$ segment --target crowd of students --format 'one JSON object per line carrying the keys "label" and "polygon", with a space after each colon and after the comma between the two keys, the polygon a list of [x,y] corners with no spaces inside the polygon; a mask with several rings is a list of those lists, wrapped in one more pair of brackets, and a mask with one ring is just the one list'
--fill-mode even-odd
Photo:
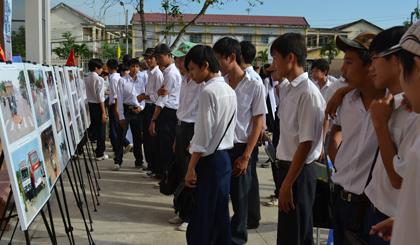
{"label": "crowd of students", "polygon": [[[252,65],[257,51],[252,43],[227,37],[221,38],[211,47],[184,42],[174,52],[165,43],[145,50],[143,63],[134,58],[121,65],[115,60],[108,60],[109,81],[109,114],[110,136],[114,154],[114,170],[120,170],[124,149],[130,149],[126,136],[129,125],[133,135],[135,164],[146,177],[162,178],[165,164],[175,159],[176,185],[184,179],[187,187],[196,188],[195,200],[192,212],[182,213],[168,221],[174,224],[181,224],[178,229],[186,232],[188,244],[246,244],[248,236],[247,229],[258,227],[261,219],[259,188],[257,172],[258,146],[268,142],[276,147],[276,161],[262,164],[271,167],[276,190],[267,206],[278,207],[277,244],[314,244],[312,207],[315,199],[317,173],[314,162],[327,164],[330,159],[336,171],[332,178],[335,185],[333,196],[333,212],[334,244],[346,244],[346,230],[357,227],[356,234],[368,244],[414,244],[419,241],[420,209],[418,151],[420,111],[420,28],[418,22],[409,29],[405,27],[394,27],[377,34],[365,31],[352,40],[338,35],[336,42],[339,49],[345,53],[341,78],[337,79],[329,75],[329,62],[322,59],[314,61],[311,68],[312,79],[304,70],[307,56],[306,40],[302,34],[288,33],[277,38],[271,45],[272,64],[262,67],[260,75]],[[105,116],[103,80],[99,76],[103,65],[100,60],[93,59],[89,63],[90,75],[85,79],[93,126],[97,134],[96,158],[104,159]],[[233,207],[233,216],[229,214],[229,196]],[[271,141],[266,133],[267,129],[274,134]]]}

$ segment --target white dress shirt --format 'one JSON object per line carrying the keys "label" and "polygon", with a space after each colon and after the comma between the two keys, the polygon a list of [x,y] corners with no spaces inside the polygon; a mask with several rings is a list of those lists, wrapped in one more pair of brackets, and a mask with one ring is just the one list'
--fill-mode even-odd
{"label": "white dress shirt", "polygon": [[272,109],[271,113],[272,113],[273,118],[275,118],[276,106],[277,108],[276,102],[276,98],[275,94],[276,92],[275,90],[278,83],[278,81],[272,81],[272,84],[273,86],[270,85],[270,78],[268,77],[264,80],[265,92],[265,101],[267,101],[268,96],[270,99],[270,104]]}
{"label": "white dress shirt", "polygon": [[327,103],[338,89],[340,88],[348,85],[345,81],[345,79],[341,77],[340,79],[339,79],[335,82],[331,84],[325,93],[325,97],[324,98]]}
{"label": "white dress shirt", "polygon": [[143,80],[143,81],[145,85],[147,84],[148,76],[147,71],[145,70],[141,71],[140,70],[137,74],[137,77]]}
{"label": "white dress shirt", "polygon": [[118,83],[120,78],[121,78],[120,74],[116,72],[116,73],[111,74],[109,77],[109,105],[111,105],[115,104],[115,99],[117,99]]}
{"label": "white dress shirt", "polygon": [[101,103],[105,101],[104,85],[104,81],[102,77],[100,77],[96,72],[92,72],[85,78],[87,99],[89,103],[97,103],[97,104]]}
{"label": "white dress shirt", "polygon": [[253,68],[253,66],[250,66],[245,69],[243,70],[245,71],[249,74],[251,78],[253,78],[262,83],[263,83],[263,81],[260,75],[256,72],[255,71]]}
{"label": "white dress shirt", "polygon": [[[278,95],[277,93],[275,90],[276,106],[278,108],[279,108],[281,100],[280,101],[280,97],[279,94],[280,95],[282,90],[286,85],[290,84],[288,80],[289,79],[285,79],[277,85],[279,91]],[[278,110],[278,116],[279,118],[279,114],[280,110]]]}
{"label": "white dress shirt", "polygon": [[[234,91],[235,91],[237,100],[237,118],[235,130],[235,138],[234,143],[247,143],[253,127],[253,116],[264,115],[268,112],[265,100],[265,89],[263,83],[251,78],[249,74],[245,71],[245,76],[241,82],[239,82]],[[229,75],[227,74],[224,78],[227,84],[229,84]]]}
{"label": "white dress shirt", "polygon": [[158,96],[157,92],[162,85],[164,80],[163,75],[158,65],[151,70],[152,71],[147,71],[148,76],[146,85],[145,86],[145,95],[149,95],[151,99],[146,99],[145,102],[147,103],[151,103],[155,104],[158,98]]}
{"label": "white dress shirt", "polygon": [[189,76],[185,75],[182,80],[180,94],[178,111],[176,113],[178,120],[189,123],[195,123],[197,113],[200,93],[204,86],[205,82],[198,84],[193,80],[187,82],[188,77]]}
{"label": "white dress shirt", "polygon": [[332,84],[330,80],[329,82],[328,78],[325,84],[322,88],[320,88],[319,83],[318,81],[314,81],[314,83],[320,91],[325,101],[326,99],[326,94],[328,89]]}
{"label": "white dress shirt", "polygon": [[142,111],[144,109],[145,105],[144,99],[142,102],[138,102],[137,97],[140,94],[145,92],[145,87],[143,81],[136,76],[136,81],[133,80],[129,74],[120,79],[118,85],[117,100],[118,98],[118,108],[120,120],[124,120],[125,119],[124,112],[124,104],[127,105],[140,106]]}
{"label": "white dress shirt", "polygon": [[177,110],[179,105],[179,98],[182,78],[180,73],[179,71],[174,64],[172,64],[163,70],[163,75],[164,79],[163,83],[168,91],[168,95],[164,97],[160,96],[159,96],[157,100],[156,105],[162,108],[166,107],[168,108]]}
{"label": "white dress shirt", "polygon": [[[400,190],[393,187],[384,165],[381,155],[379,153],[372,175],[371,181],[366,188],[365,192],[369,199],[375,206],[378,209],[383,213],[391,217],[394,217],[396,213],[396,208],[398,197]],[[402,140],[404,139],[402,133],[405,127],[405,123],[410,115],[405,109],[405,106],[401,106],[400,104],[403,98],[401,93],[394,96],[394,110],[388,124],[393,144],[394,144],[398,153]]]}
{"label": "white dress shirt", "polygon": [[280,121],[280,136],[279,143],[276,150],[276,159],[287,161],[292,161],[300,143],[310,141],[312,141],[312,146],[305,163],[311,163],[320,156],[322,148],[322,127],[324,120],[324,113],[326,105],[324,100],[319,90],[308,77],[308,74],[305,72],[283,87],[280,95],[281,101],[279,109]]}
{"label": "white dress shirt", "polygon": [[[420,234],[419,230],[420,224],[420,177],[419,179],[420,173],[420,119],[419,115],[412,112],[410,117],[407,121],[404,131],[403,141],[398,150],[398,155],[394,159],[394,166],[404,161],[406,162],[406,170],[404,175],[402,175],[404,179],[402,185],[398,198],[396,215],[392,233],[391,244],[418,244],[420,240]],[[395,162],[396,159],[398,163]]]}
{"label": "white dress shirt", "polygon": [[342,103],[337,112],[337,116],[334,120],[334,124],[341,126],[342,138],[342,142],[337,154],[335,161],[335,166],[337,171],[332,177],[333,182],[342,186],[347,191],[359,195],[363,193],[378,145],[377,137],[371,119],[370,110],[366,111],[362,100],[360,91],[354,90],[344,96]]}
{"label": "white dress shirt", "polygon": [[235,113],[235,115],[227,132],[220,144],[218,150],[225,150],[233,148],[237,112],[236,113],[237,101],[235,91],[227,85],[222,77],[215,77],[207,82],[201,92],[200,95],[198,111],[194,127],[195,133],[191,141],[190,153],[197,152],[201,152],[203,153],[202,157],[212,154],[224,133],[230,120]]}

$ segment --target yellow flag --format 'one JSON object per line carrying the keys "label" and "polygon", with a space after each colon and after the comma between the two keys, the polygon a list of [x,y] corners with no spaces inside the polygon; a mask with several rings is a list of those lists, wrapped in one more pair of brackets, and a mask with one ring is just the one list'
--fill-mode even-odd
{"label": "yellow flag", "polygon": [[118,45],[117,58],[118,59],[119,59],[121,55],[121,51],[119,43]]}

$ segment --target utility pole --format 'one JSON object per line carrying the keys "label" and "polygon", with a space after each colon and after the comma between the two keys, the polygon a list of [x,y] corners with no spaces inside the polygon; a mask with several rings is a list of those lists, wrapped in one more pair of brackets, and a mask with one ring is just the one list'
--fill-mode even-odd
{"label": "utility pole", "polygon": [[126,10],[126,54],[128,54],[128,10]]}

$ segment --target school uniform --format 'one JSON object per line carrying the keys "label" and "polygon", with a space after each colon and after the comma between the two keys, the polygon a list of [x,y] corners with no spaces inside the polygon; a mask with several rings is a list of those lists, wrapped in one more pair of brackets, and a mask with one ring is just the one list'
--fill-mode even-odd
{"label": "school uniform", "polygon": [[341,126],[342,138],[342,142],[336,156],[335,163],[336,173],[332,176],[332,180],[336,186],[335,186],[333,198],[333,212],[334,244],[344,244],[344,235],[346,228],[353,227],[359,204],[361,194],[363,193],[378,145],[377,137],[371,119],[370,110],[366,111],[361,96],[361,92],[357,90],[353,90],[345,95],[341,105],[334,120],[334,124]]}
{"label": "school uniform", "polygon": [[148,169],[154,173],[156,172],[155,167],[155,160],[153,148],[152,143],[152,137],[149,130],[151,120],[155,110],[155,104],[158,97],[157,92],[162,85],[163,81],[163,75],[158,66],[157,66],[147,72],[147,82],[145,85],[145,95],[149,95],[150,99],[145,99],[145,108],[142,112],[142,123],[143,141],[143,145],[145,157],[146,162],[148,163]]}
{"label": "school uniform", "polygon": [[89,129],[89,134],[91,135],[93,130],[96,130],[97,147],[95,151],[95,154],[97,158],[104,156],[105,146],[105,140],[106,122],[102,123],[101,121],[102,117],[102,110],[100,104],[105,101],[104,82],[103,78],[99,76],[96,72],[92,72],[85,78],[86,90],[86,94],[90,112],[91,121],[91,125]]}
{"label": "school uniform", "polygon": [[260,75],[256,72],[255,71],[252,66],[250,66],[245,69],[243,70],[246,71],[250,76],[250,77],[262,83],[263,83],[263,81]]}
{"label": "school uniform", "polygon": [[117,139],[117,147],[116,156],[114,159],[115,164],[121,165],[123,161],[122,159],[123,155],[123,143],[127,133],[128,127],[130,126],[133,136],[133,153],[135,157],[135,166],[141,166],[143,161],[143,157],[142,153],[141,144],[142,140],[141,135],[141,113],[137,113],[132,112],[132,106],[138,106],[143,110],[145,106],[145,101],[138,102],[137,97],[140,94],[145,92],[145,88],[144,84],[142,80],[137,78],[135,82],[130,75],[126,75],[119,80],[118,86],[118,90],[117,94],[118,104],[119,120],[125,120],[125,125],[124,129],[120,124],[118,128]]}
{"label": "school uniform", "polygon": [[335,82],[330,85],[325,93],[324,99],[328,104],[328,102],[332,97],[336,91],[340,88],[348,85],[345,81],[345,79],[341,77],[341,78],[336,80],[336,82]]}
{"label": "school uniform", "polygon": [[303,168],[293,184],[292,188],[293,194],[293,203],[296,208],[288,213],[278,211],[278,218],[277,244],[313,244],[313,226],[312,207],[315,199],[316,177],[316,172],[313,164],[315,159],[317,159],[321,153],[322,147],[322,127],[324,118],[325,102],[320,92],[308,77],[308,73],[303,73],[292,81],[288,83],[282,88],[280,98],[279,116],[280,122],[280,137],[276,152],[277,159],[276,166],[279,170],[279,185],[281,186],[288,173],[293,158],[300,143],[310,141],[312,144]]}
{"label": "school uniform", "polygon": [[328,89],[332,84],[332,82],[331,81],[327,79],[327,80],[325,84],[321,89],[318,81],[314,81],[314,83],[316,86],[320,91],[322,95],[322,96],[324,99],[325,101],[327,91]]}
{"label": "school uniform", "polygon": [[164,97],[159,96],[156,102],[156,105],[162,108],[161,112],[156,120],[155,129],[157,136],[153,138],[153,146],[155,154],[155,168],[157,177],[162,177],[165,164],[172,160],[173,154],[173,145],[175,136],[177,121],[176,112],[179,105],[179,97],[181,85],[181,75],[175,65],[171,64],[163,70],[163,74],[165,87],[168,91],[168,95]]}
{"label": "school uniform", "polygon": [[[236,110],[236,97],[235,93],[224,81],[223,77],[216,77],[206,82],[200,94],[199,105],[194,127],[196,132],[191,141],[190,153],[199,152],[203,153],[196,166],[196,171],[200,171],[197,177],[196,188],[193,210],[186,234],[188,244],[198,244],[202,245],[211,244],[215,244],[226,245],[231,244],[231,236],[229,208],[229,198],[230,182],[232,170],[230,160],[226,150],[233,147],[234,137],[234,131],[237,113]],[[234,114],[234,117],[228,129],[215,154],[208,165],[202,170],[203,163],[202,159],[214,152],[224,133],[227,128],[229,122]]]}
{"label": "school uniform", "polygon": [[[267,108],[264,100],[265,96],[264,87],[262,83],[250,77],[250,75],[246,72],[242,81],[238,83],[235,89],[237,100],[237,118],[235,130],[234,148],[228,151],[229,156],[232,164],[232,168],[236,159],[242,156],[247,145],[253,126],[253,116],[262,115],[267,113]],[[238,177],[232,175],[231,182],[231,190],[230,194],[234,211],[231,222],[232,232],[232,244],[246,244],[248,236],[247,231],[248,207],[248,196],[252,181],[251,167],[252,159],[252,154],[248,163],[247,170],[245,174]],[[227,84],[229,84],[229,74],[224,77]]]}
{"label": "school uniform", "polygon": [[418,244],[420,240],[420,235],[419,231],[420,223],[420,195],[417,193],[420,193],[420,156],[419,152],[420,140],[420,115],[412,112],[406,123],[403,134],[403,140],[398,150],[398,154],[393,158],[394,167],[397,173],[404,178],[398,199],[394,225],[392,233],[391,244]]}

